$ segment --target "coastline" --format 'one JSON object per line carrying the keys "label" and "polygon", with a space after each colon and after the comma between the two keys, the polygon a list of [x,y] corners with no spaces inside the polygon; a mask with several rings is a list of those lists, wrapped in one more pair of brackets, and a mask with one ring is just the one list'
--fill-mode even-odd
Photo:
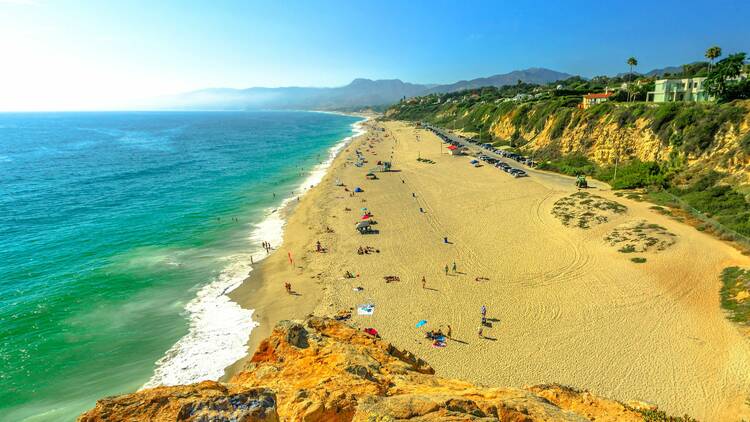
{"label": "coastline", "polygon": [[[154,371],[149,379],[140,389],[166,385],[179,385],[206,379],[217,379],[221,377],[226,366],[246,356],[246,340],[258,325],[254,309],[243,307],[231,298],[231,293],[243,285],[267,257],[261,244],[264,240],[275,246],[281,244],[287,219],[303,196],[323,179],[334,158],[355,137],[364,132],[359,128],[368,117],[356,116],[364,119],[351,124],[352,134],[339,140],[326,150],[325,158],[313,167],[293,189],[290,195],[282,198],[280,202],[265,209],[261,220],[251,225],[251,230],[248,236],[249,248],[225,257],[227,264],[213,281],[199,288],[195,296],[185,307],[189,320],[189,331],[174,344],[156,361]],[[212,356],[212,364],[200,364],[205,356]]]}
{"label": "coastline", "polygon": [[[272,225],[274,229],[268,230],[256,229],[251,236],[256,245],[265,241],[271,244],[272,252],[266,255],[261,247],[253,253],[254,263],[247,277],[235,287],[226,292],[228,297],[242,308],[252,313],[253,327],[249,334],[246,346],[248,352],[226,368],[219,380],[226,380],[241,370],[247,360],[254,352],[260,340],[267,337],[278,321],[284,319],[302,318],[313,311],[320,301],[317,289],[301,289],[295,286],[296,291],[303,299],[297,301],[292,309],[280,305],[277,299],[281,291],[265,279],[264,275],[271,271],[278,273],[283,268],[266,268],[269,259],[284,253],[280,250],[289,246],[285,241],[289,222],[300,205],[315,202],[310,196],[315,194],[317,187],[330,178],[330,172],[336,162],[354,141],[367,133],[365,126],[374,116],[366,113],[347,113],[320,111],[312,111],[323,113],[358,117],[364,119],[353,124],[354,133],[329,148],[328,159],[316,166],[298,187],[300,194],[291,196],[283,200],[279,207],[267,210],[267,217],[261,224]],[[271,216],[276,217],[269,221]],[[283,260],[289,259],[286,255]]]}
{"label": "coastline", "polygon": [[[607,189],[591,189],[593,194],[627,205],[627,212],[588,230],[563,226],[551,213],[556,200],[577,192],[569,178],[530,170],[530,178],[514,179],[490,166],[469,167],[468,158],[446,155],[437,136],[400,122],[369,122],[366,127],[382,127],[355,138],[333,161],[321,183],[307,193],[288,217],[283,243],[229,296],[246,309],[255,309],[254,319],[260,323],[248,338],[248,355],[225,370],[224,381],[237,374],[278,320],[303,318],[309,314],[331,316],[351,310],[350,323],[359,328],[374,328],[395,345],[423,357],[442,376],[488,385],[519,387],[544,383],[562,383],[621,400],[635,399],[655,403],[668,412],[712,420],[748,415],[743,394],[750,386],[750,347],[738,329],[724,317],[717,294],[721,269],[730,265],[748,266],[750,259],[729,246],[650,209],[648,204],[618,197]],[[610,230],[640,219],[665,227],[677,236],[677,242],[667,250],[637,254],[649,258],[646,264],[634,264],[630,258],[602,240]],[[373,211],[380,234],[363,236],[352,230],[361,206]],[[452,327],[453,339],[440,349],[424,339],[424,331],[441,328]],[[363,176],[376,160],[390,160],[394,162],[395,172],[378,174],[378,180],[368,180]],[[477,336],[480,306],[487,305],[490,324],[481,337]],[[371,162],[360,168],[353,166],[355,148]],[[373,315],[357,315],[356,307],[375,303]],[[357,246],[370,246],[379,251],[368,255],[356,254]],[[443,267],[456,260],[459,270],[445,274]],[[288,281],[299,295],[286,295],[283,284]],[[383,276],[399,276],[399,282],[385,283]],[[328,252],[314,252],[318,239]],[[355,186],[362,186],[364,193],[350,194]],[[295,266],[288,264],[287,251],[293,254]],[[421,319],[429,322],[422,329],[414,326]],[[356,274],[355,279],[342,277],[346,270]],[[350,192],[333,183],[341,179]],[[424,289],[419,282],[423,276],[428,281]]]}

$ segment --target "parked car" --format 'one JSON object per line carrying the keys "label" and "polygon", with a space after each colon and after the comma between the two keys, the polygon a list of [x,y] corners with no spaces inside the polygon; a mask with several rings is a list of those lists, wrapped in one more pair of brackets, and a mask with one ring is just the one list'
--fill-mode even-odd
{"label": "parked car", "polygon": [[528,176],[526,172],[520,169],[512,169],[510,172],[511,175],[516,178]]}

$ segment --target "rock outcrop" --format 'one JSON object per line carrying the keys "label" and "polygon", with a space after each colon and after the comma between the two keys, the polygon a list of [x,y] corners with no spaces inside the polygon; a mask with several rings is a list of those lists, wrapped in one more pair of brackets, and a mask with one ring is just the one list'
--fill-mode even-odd
{"label": "rock outcrop", "polygon": [[368,421],[425,420],[465,421],[469,420],[536,421],[643,421],[643,411],[654,412],[655,408],[637,403],[628,405],[560,385],[540,385],[523,389],[482,387],[464,381],[440,378],[426,362],[406,351],[400,350],[387,342],[332,319],[311,317],[304,321],[284,321],[277,326],[271,336],[262,342],[245,369],[225,384],[209,381],[183,386],[153,388],[122,396],[99,400],[94,408],[79,417],[79,422],[120,421],[240,421]]}

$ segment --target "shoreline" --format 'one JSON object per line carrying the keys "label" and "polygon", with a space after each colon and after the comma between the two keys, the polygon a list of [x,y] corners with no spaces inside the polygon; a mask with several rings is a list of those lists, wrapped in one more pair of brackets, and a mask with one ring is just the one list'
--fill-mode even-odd
{"label": "shoreline", "polygon": [[[298,199],[323,179],[336,156],[352,139],[362,133],[361,125],[366,119],[349,124],[352,134],[339,139],[322,153],[323,160],[312,167],[293,188],[289,196],[282,197],[281,201],[264,209],[260,221],[250,226],[249,249],[238,251],[227,257],[228,264],[222,268],[216,278],[198,289],[195,297],[189,301],[185,308],[189,321],[188,333],[179,339],[157,360],[151,377],[139,389],[149,388],[164,385],[179,385],[206,379],[220,379],[227,366],[247,355],[246,340],[258,325],[255,309],[243,307],[231,298],[231,293],[243,285],[267,257],[260,242],[267,241],[276,246],[282,243],[286,221],[298,203]],[[213,356],[213,365],[200,365],[200,360],[207,355]],[[210,338],[210,346],[205,342]]]}
{"label": "shoreline", "polygon": [[[368,132],[364,127],[374,116],[360,113],[336,113],[321,111],[311,111],[332,114],[357,117],[364,119],[352,124],[354,133],[329,148],[327,160],[315,166],[308,176],[298,187],[300,194],[285,198],[277,208],[269,210],[265,222],[272,213],[280,217],[276,221],[279,226],[278,236],[272,240],[272,250],[270,254],[262,255],[260,260],[255,261],[248,275],[242,282],[227,293],[227,297],[242,308],[251,311],[254,325],[248,337],[246,354],[224,369],[224,373],[218,380],[225,381],[238,372],[255,351],[260,340],[269,336],[273,326],[288,313],[276,311],[273,298],[278,296],[278,292],[273,292],[263,278],[265,264],[269,258],[279,254],[287,234],[287,224],[302,201],[310,201],[309,197],[321,183],[328,179],[336,161],[353,141]],[[317,306],[319,300],[314,299],[314,290],[309,292],[300,309],[307,311],[302,313],[303,316],[312,311],[311,306]],[[269,240],[259,236],[256,229],[251,237],[257,244]]]}

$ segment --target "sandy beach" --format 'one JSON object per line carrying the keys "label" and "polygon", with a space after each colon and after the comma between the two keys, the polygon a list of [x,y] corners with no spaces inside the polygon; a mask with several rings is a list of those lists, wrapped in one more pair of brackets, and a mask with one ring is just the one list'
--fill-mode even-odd
{"label": "sandy beach", "polygon": [[[607,220],[584,229],[564,222],[552,212],[576,191],[572,178],[529,170],[530,177],[515,179],[491,166],[471,167],[467,156],[451,157],[435,134],[400,122],[370,122],[364,123],[369,132],[354,139],[336,158],[322,182],[305,194],[289,213],[283,241],[230,296],[242,306],[256,311],[252,317],[260,323],[248,339],[250,353],[280,319],[303,318],[306,314],[330,315],[352,309],[352,322],[361,328],[374,327],[384,338],[423,357],[440,375],[495,386],[519,386],[555,382],[586,389],[614,399],[650,401],[671,414],[688,414],[702,420],[733,420],[750,416],[745,400],[750,389],[750,342],[724,316],[719,303],[720,271],[729,265],[750,266],[750,260],[726,244],[650,209],[651,204],[621,198],[598,183],[586,192],[627,207],[622,212],[606,214]],[[638,233],[656,226],[666,241],[644,252],[621,253],[612,233]],[[361,235],[354,228],[364,208],[372,212],[378,233]],[[423,334],[450,325],[453,335],[445,347],[435,347]],[[395,172],[377,173],[377,181],[364,178],[378,160],[392,161]],[[357,305],[374,304],[373,315],[357,315]],[[487,306],[487,322],[480,339],[481,306]],[[361,151],[368,162],[357,168],[355,150]],[[373,253],[358,255],[358,247],[372,247]],[[243,365],[242,360],[226,371],[230,375]],[[294,294],[286,294],[283,283],[291,283]],[[633,256],[646,258],[646,263],[632,263]],[[384,276],[396,276],[400,280],[386,283]],[[315,252],[317,240],[326,252]],[[428,321],[422,328],[414,327],[421,320]],[[347,270],[357,277],[344,278]]]}

